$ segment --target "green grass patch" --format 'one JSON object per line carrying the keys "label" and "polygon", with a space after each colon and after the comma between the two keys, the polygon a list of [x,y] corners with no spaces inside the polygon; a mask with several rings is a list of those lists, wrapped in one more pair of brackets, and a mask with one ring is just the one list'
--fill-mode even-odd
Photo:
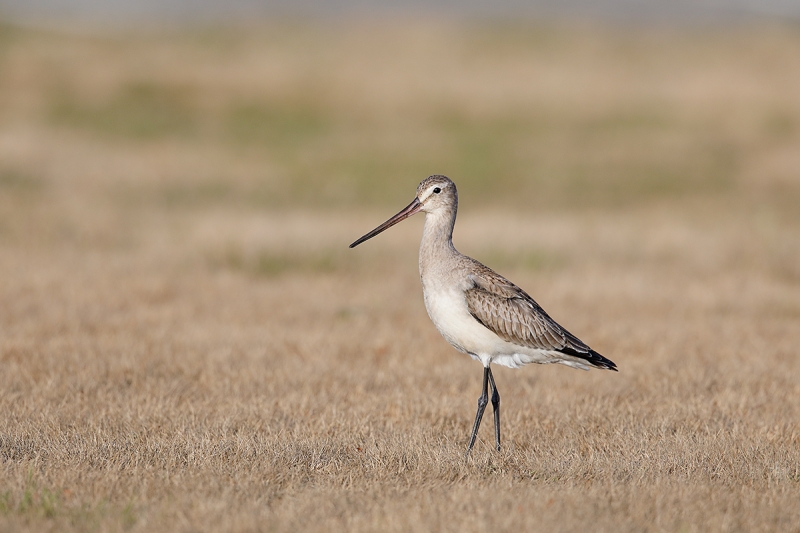
{"label": "green grass patch", "polygon": [[221,175],[215,179],[174,181],[145,190],[127,189],[124,195],[170,208],[233,205],[254,208],[295,206],[330,207],[377,205],[395,206],[411,198],[416,184],[429,174],[443,173],[455,180],[465,199],[480,199],[481,206],[545,209],[617,208],[662,200],[732,191],[740,164],[735,142],[671,120],[651,108],[619,109],[591,119],[562,118],[532,112],[515,117],[499,116],[478,119],[453,110],[417,127],[420,134],[438,142],[406,148],[390,141],[394,137],[389,125],[371,124],[355,132],[358,143],[338,143],[343,126],[322,109],[298,104],[273,106],[249,104],[233,107],[226,117],[226,135],[241,146],[249,146],[243,157],[266,158],[279,167],[280,180],[268,175],[238,182]]}
{"label": "green grass patch", "polygon": [[581,161],[576,162],[563,170],[555,195],[561,196],[561,203],[569,199],[577,206],[622,207],[665,199],[676,199],[706,194],[722,194],[732,190],[735,184],[734,177],[738,162],[733,148],[728,146],[718,146],[687,149],[680,157],[665,157],[661,155],[628,158],[624,161],[614,160],[591,164]]}
{"label": "green grass patch", "polygon": [[531,113],[518,116],[477,119],[451,113],[439,121],[450,148],[445,165],[462,190],[481,197],[483,202],[531,208],[614,208],[632,204],[699,194],[728,192],[733,186],[738,163],[733,142],[683,141],[677,147],[674,141],[676,131],[684,130],[693,139],[702,135],[679,123],[654,107],[619,108],[593,118],[556,117],[543,113]]}
{"label": "green grass patch", "polygon": [[797,135],[799,129],[797,117],[787,110],[776,109],[766,114],[763,126],[764,132],[768,138],[777,141],[784,141],[792,139]]}
{"label": "green grass patch", "polygon": [[18,33],[18,31],[15,27],[8,23],[0,20],[0,47],[4,46],[11,42],[15,38]]}
{"label": "green grass patch", "polygon": [[305,103],[267,102],[238,103],[231,106],[226,116],[226,131],[236,142],[244,144],[260,144],[269,146],[275,149],[300,145],[328,133],[331,128],[331,120],[323,108]]}
{"label": "green grass patch", "polygon": [[[194,49],[206,69],[251,53],[254,45],[299,68],[279,86],[240,73],[230,79],[234,91],[189,75],[182,84],[153,81],[166,77],[156,64],[151,74],[119,81],[119,88],[101,101],[93,101],[75,89],[51,92],[50,118],[58,125],[84,130],[108,139],[159,140],[180,138],[185,148],[211,152],[210,164],[219,164],[215,174],[196,184],[183,175],[122,194],[169,208],[222,206],[339,208],[381,204],[393,207],[410,199],[414,186],[428,174],[443,173],[456,181],[465,201],[492,208],[531,209],[615,209],[662,201],[680,201],[696,195],[729,195],[755,163],[744,160],[761,150],[782,149],[797,138],[800,121],[792,105],[776,99],[745,118],[754,122],[748,136],[735,132],[724,113],[696,108],[667,91],[655,90],[647,84],[629,93],[645,60],[653,72],[670,73],[676,69],[671,55],[661,56],[658,40],[639,33],[591,32],[586,36],[547,25],[500,23],[470,26],[469,38],[457,39],[451,60],[476,79],[495,73],[500,92],[505,84],[519,106],[502,101],[486,106],[476,105],[463,95],[449,98],[410,86],[407,91],[419,91],[418,100],[405,111],[376,110],[355,91],[352,98],[327,89],[326,69],[321,67],[331,36],[301,24],[245,38],[234,30],[211,29],[182,33],[179,42]],[[510,65],[540,62],[544,72],[563,61],[565,80],[572,76],[584,85],[565,91],[565,97],[532,90],[530,97],[521,97]],[[620,93],[592,92],[592,82],[613,83],[604,74],[617,71],[631,80]],[[242,168],[268,168],[263,176],[225,176],[224,158],[244,161]],[[79,87],[64,72],[50,86]],[[365,51],[365,63],[353,76],[368,76],[372,57]],[[687,81],[695,78],[690,64],[679,72]],[[608,69],[597,69],[590,61],[608,62]],[[570,102],[581,90],[586,92],[578,105]],[[121,50],[138,42],[118,41]],[[700,48],[710,45],[692,33]],[[265,83],[263,92],[248,84]],[[164,40],[164,47],[175,46],[175,41]]]}
{"label": "green grass patch", "polygon": [[44,188],[44,180],[39,177],[23,171],[18,171],[14,169],[0,167],[0,195],[5,195],[12,196],[16,198],[28,198],[39,194]]}
{"label": "green grass patch", "polygon": [[130,503],[121,508],[109,505],[104,499],[94,504],[85,503],[79,504],[69,502],[71,491],[52,489],[40,486],[30,474],[22,492],[16,494],[8,489],[0,495],[0,517],[19,518],[24,519],[28,524],[48,523],[50,528],[55,524],[68,525],[70,530],[91,531],[113,524],[117,524],[126,531],[132,528],[139,520],[135,506]]}
{"label": "green grass patch", "polygon": [[178,136],[184,137],[194,135],[198,132],[199,122],[196,111],[192,106],[190,90],[184,88],[164,86],[149,82],[135,82],[124,85],[108,101],[96,103],[86,101],[70,91],[63,90],[56,97],[49,116],[55,123],[86,130],[98,135],[141,140],[157,139]]}

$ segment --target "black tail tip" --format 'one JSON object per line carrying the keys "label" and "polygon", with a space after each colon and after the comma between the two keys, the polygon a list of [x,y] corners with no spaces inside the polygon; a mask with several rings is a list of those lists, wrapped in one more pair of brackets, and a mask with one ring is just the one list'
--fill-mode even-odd
{"label": "black tail tip", "polygon": [[618,372],[617,366],[614,362],[607,358],[606,358],[593,350],[590,352],[592,356],[591,362],[599,368],[613,371]]}
{"label": "black tail tip", "polygon": [[565,354],[583,359],[592,366],[599,369],[605,369],[614,371],[618,371],[615,363],[597,352],[589,348],[588,351],[579,351],[571,347],[566,347],[559,350],[559,351]]}

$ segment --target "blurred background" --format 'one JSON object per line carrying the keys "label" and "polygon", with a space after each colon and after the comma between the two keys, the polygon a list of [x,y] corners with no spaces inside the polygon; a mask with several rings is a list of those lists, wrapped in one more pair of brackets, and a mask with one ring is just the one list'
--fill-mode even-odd
{"label": "blurred background", "polygon": [[243,283],[279,281],[288,276],[366,276],[379,284],[381,275],[414,277],[420,224],[407,223],[357,251],[347,252],[346,245],[408,202],[421,178],[437,172],[454,178],[461,193],[461,213],[455,241],[463,250],[524,283],[587,278],[582,290],[607,283],[608,276],[643,289],[671,274],[683,292],[689,280],[753,280],[754,272],[779,285],[800,281],[800,245],[795,237],[800,217],[800,3],[787,1],[645,2],[624,1],[415,3],[350,1],[326,2],[198,2],[40,1],[2,0],[0,12],[0,242],[9,289],[43,276],[57,285],[104,279],[124,285],[116,263],[167,286],[176,275],[234,276]]}
{"label": "blurred background", "polygon": [[[565,277],[586,276],[577,270],[593,263],[599,272],[618,272],[620,263],[634,268],[622,271],[660,279],[660,267],[687,281],[739,268],[737,280],[752,279],[753,270],[779,283],[800,281],[800,249],[795,235],[800,217],[800,3],[787,1],[634,2],[625,0],[553,2],[325,2],[200,2],[40,1],[2,0],[0,12],[0,237],[8,280],[20,280],[45,266],[62,282],[64,269],[78,269],[94,280],[110,272],[115,260],[147,273],[151,265],[211,276],[230,274],[245,280],[273,280],[285,275],[375,274],[397,264],[413,275],[419,228],[409,222],[359,252],[347,252],[345,245],[408,202],[418,181],[432,173],[447,174],[459,185],[462,212],[455,242],[495,268],[537,280],[561,271]],[[95,252],[95,266],[68,267],[71,257],[80,263]]]}
{"label": "blurred background", "polygon": [[241,213],[301,208],[320,211],[387,208],[404,203],[422,177],[439,172],[455,178],[470,209],[533,211],[626,211],[659,206],[691,211],[769,212],[771,216],[792,216],[800,188],[800,3],[791,1],[667,2],[656,1],[404,3],[387,1],[287,2],[201,2],[41,1],[0,3],[0,235],[5,242],[76,239],[84,243],[123,242],[140,216],[226,209]]}
{"label": "blurred background", "polygon": [[300,208],[320,212],[372,209],[382,214],[405,202],[423,176],[441,172],[454,178],[462,191],[462,207],[521,212],[621,212],[659,207],[683,211],[793,218],[800,193],[800,3],[791,1],[669,2],[501,2],[497,3],[303,2],[200,2],[40,1],[2,0],[0,13],[0,238],[4,242],[66,242],[110,246],[128,242],[144,219],[221,210],[239,214]]}
{"label": "blurred background", "polygon": [[16,17],[24,17],[32,20],[74,18],[83,20],[152,22],[156,20],[170,20],[174,22],[198,21],[241,20],[245,17],[303,16],[356,15],[441,15],[449,17],[503,17],[550,18],[554,16],[663,22],[667,20],[689,22],[702,18],[706,21],[719,22],[732,17],[751,17],[756,16],[797,17],[800,13],[800,6],[795,0],[678,0],[671,2],[660,0],[600,0],[593,2],[586,0],[538,0],[527,2],[520,0],[500,0],[493,2],[482,0],[438,0],[434,2],[387,0],[295,0],[233,0],[224,4],[207,0],[179,0],[128,2],[121,0],[3,0],[5,11]]}
{"label": "blurred background", "polygon": [[[550,530],[620,531],[621,515],[631,531],[779,530],[796,523],[800,276],[800,2],[785,0],[396,1],[253,1],[0,0],[0,451],[6,474],[0,517],[13,530],[53,528],[95,529],[95,516],[111,530],[257,530],[278,518],[279,531],[324,530],[343,507],[342,532],[393,522],[399,531],[428,529],[445,515],[452,530],[496,529],[488,516],[521,517],[516,530],[533,530],[541,516]],[[462,457],[479,387],[479,368],[442,341],[425,314],[416,266],[422,216],[413,218],[352,251],[347,245],[410,202],[419,181],[434,172],[452,177],[461,192],[455,245],[526,288],[553,317],[620,366],[619,375],[549,367],[495,372],[507,405],[507,449],[498,457],[477,446],[475,469]],[[427,519],[412,512],[429,499],[426,487],[438,490]],[[539,506],[517,514],[521,500]]]}

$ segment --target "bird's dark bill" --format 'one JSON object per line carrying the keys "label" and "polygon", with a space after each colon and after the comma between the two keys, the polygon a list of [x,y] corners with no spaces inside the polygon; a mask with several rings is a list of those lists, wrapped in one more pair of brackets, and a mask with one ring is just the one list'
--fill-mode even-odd
{"label": "bird's dark bill", "polygon": [[385,222],[368,233],[358,239],[348,247],[352,248],[373,237],[384,231],[390,227],[415,214],[421,210],[421,203],[416,197],[409,205]]}

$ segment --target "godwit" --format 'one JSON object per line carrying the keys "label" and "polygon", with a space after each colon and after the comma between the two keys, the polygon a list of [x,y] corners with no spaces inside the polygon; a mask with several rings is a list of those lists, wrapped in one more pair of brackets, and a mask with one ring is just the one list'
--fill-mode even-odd
{"label": "godwit", "polygon": [[414,200],[397,214],[350,245],[354,247],[422,210],[426,215],[419,257],[419,269],[427,312],[440,334],[456,349],[481,362],[484,367],[482,390],[467,452],[473,448],[488,399],[488,383],[492,388],[491,402],[493,406],[496,449],[500,451],[500,398],[490,366],[492,362],[515,369],[529,363],[559,363],[588,371],[591,367],[616,371],[616,364],[599,354],[556,322],[522,289],[479,262],[458,252],[451,241],[457,213],[458,197],[455,184],[446,176],[432,175],[420,183]]}

